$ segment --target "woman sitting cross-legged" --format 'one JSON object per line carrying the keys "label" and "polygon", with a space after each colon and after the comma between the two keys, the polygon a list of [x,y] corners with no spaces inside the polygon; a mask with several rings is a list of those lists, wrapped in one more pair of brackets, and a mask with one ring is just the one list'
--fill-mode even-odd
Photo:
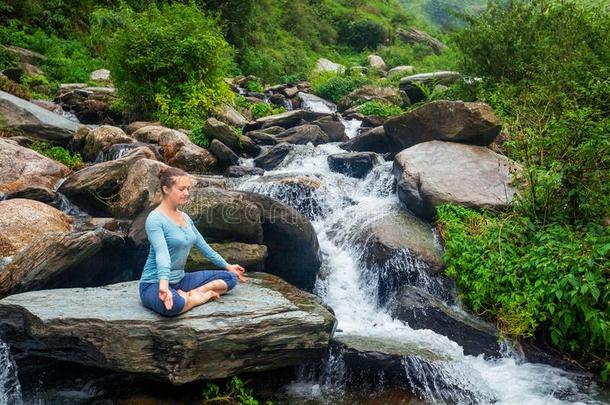
{"label": "woman sitting cross-legged", "polygon": [[[187,173],[177,168],[167,168],[160,173],[159,178],[163,199],[160,205],[150,212],[146,220],[145,229],[150,245],[150,251],[139,283],[140,297],[143,305],[164,316],[176,316],[208,301],[217,299],[236,285],[237,281],[245,282],[244,268],[237,264],[229,264],[215,251],[208,245],[188,215],[177,208],[188,202],[190,179]],[[193,245],[222,270],[205,270],[185,273],[184,268],[190,251]]]}

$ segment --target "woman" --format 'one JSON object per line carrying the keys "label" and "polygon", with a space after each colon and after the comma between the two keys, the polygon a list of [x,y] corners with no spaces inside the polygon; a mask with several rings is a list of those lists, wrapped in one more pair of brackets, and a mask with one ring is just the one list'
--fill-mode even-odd
{"label": "woman", "polygon": [[[236,264],[229,264],[208,245],[187,214],[177,208],[186,203],[189,196],[190,179],[187,173],[177,168],[167,168],[159,174],[160,185],[163,197],[161,204],[148,215],[145,225],[146,234],[150,243],[150,251],[140,281],[140,295],[143,305],[164,316],[176,316],[208,301],[217,299],[236,285],[237,281],[245,282],[244,268]],[[184,268],[189,252],[193,245],[222,270],[208,270],[185,273]]]}

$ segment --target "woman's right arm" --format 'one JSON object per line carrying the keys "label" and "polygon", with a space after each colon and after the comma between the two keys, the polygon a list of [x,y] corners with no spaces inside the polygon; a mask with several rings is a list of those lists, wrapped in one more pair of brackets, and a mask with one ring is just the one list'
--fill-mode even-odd
{"label": "woman's right arm", "polygon": [[171,267],[171,260],[167,244],[163,230],[162,223],[154,218],[149,217],[145,224],[146,233],[149,241],[154,250],[158,280],[169,280],[169,278]]}
{"label": "woman's right arm", "polygon": [[171,259],[167,245],[161,222],[153,218],[149,217],[145,224],[145,228],[148,239],[155,252],[155,258],[158,280],[159,278],[159,298],[164,302],[166,309],[170,310],[173,306],[173,298],[171,293],[169,290],[169,277],[171,269]]}

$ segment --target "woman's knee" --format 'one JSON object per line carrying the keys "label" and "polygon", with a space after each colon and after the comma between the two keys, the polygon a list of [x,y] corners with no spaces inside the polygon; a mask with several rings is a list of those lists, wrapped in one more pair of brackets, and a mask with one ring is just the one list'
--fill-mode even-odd
{"label": "woman's knee", "polygon": [[227,272],[227,277],[224,278],[224,280],[227,284],[227,291],[231,290],[232,289],[236,286],[238,279],[237,281],[237,276],[235,273],[231,272]]}
{"label": "woman's knee", "polygon": [[159,314],[167,317],[171,317],[179,315],[184,307],[186,302],[176,291],[172,289],[173,306],[169,310],[165,307],[165,303],[158,297],[158,288],[151,287],[140,290],[140,296],[142,304],[147,308],[150,309]]}

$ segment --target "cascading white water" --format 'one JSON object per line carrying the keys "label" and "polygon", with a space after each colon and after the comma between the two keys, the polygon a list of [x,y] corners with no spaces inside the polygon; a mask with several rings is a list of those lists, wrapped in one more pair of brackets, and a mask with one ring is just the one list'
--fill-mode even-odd
{"label": "cascading white water", "polygon": [[11,356],[9,346],[0,339],[0,404],[21,404],[22,400],[21,389],[19,381],[17,377],[17,368]]}
{"label": "cascading white water", "polygon": [[[563,403],[602,403],[593,399],[595,393],[576,381],[581,377],[547,365],[527,363],[510,354],[496,360],[485,360],[482,355],[477,357],[465,355],[461,346],[446,337],[426,329],[415,330],[390,315],[387,310],[378,305],[377,288],[367,276],[372,272],[360,261],[362,246],[355,244],[351,236],[355,230],[401,207],[394,189],[394,181],[391,171],[391,162],[386,162],[373,169],[365,179],[360,180],[329,171],[327,155],[344,152],[335,142],[314,147],[310,145],[296,146],[279,167],[261,177],[248,178],[233,184],[236,189],[259,192],[282,200],[293,207],[302,204],[298,196],[278,192],[277,183],[265,181],[274,176],[305,176],[320,180],[320,187],[306,197],[315,200],[316,205],[323,208],[316,214],[308,213],[317,234],[323,257],[323,276],[318,279],[316,291],[334,310],[338,321],[337,335],[355,335],[373,338],[390,338],[401,345],[410,345],[436,353],[446,360],[429,364],[410,357],[403,360],[406,376],[417,395],[432,403],[556,404]],[[328,358],[324,381],[305,376],[286,389],[290,394],[316,398],[324,402],[325,389],[335,388],[342,380],[328,377],[334,372],[327,367],[337,367],[341,359]],[[409,261],[409,255],[392,259],[406,271],[418,272],[417,261]],[[346,122],[347,136],[352,137],[356,132],[359,122]]]}

